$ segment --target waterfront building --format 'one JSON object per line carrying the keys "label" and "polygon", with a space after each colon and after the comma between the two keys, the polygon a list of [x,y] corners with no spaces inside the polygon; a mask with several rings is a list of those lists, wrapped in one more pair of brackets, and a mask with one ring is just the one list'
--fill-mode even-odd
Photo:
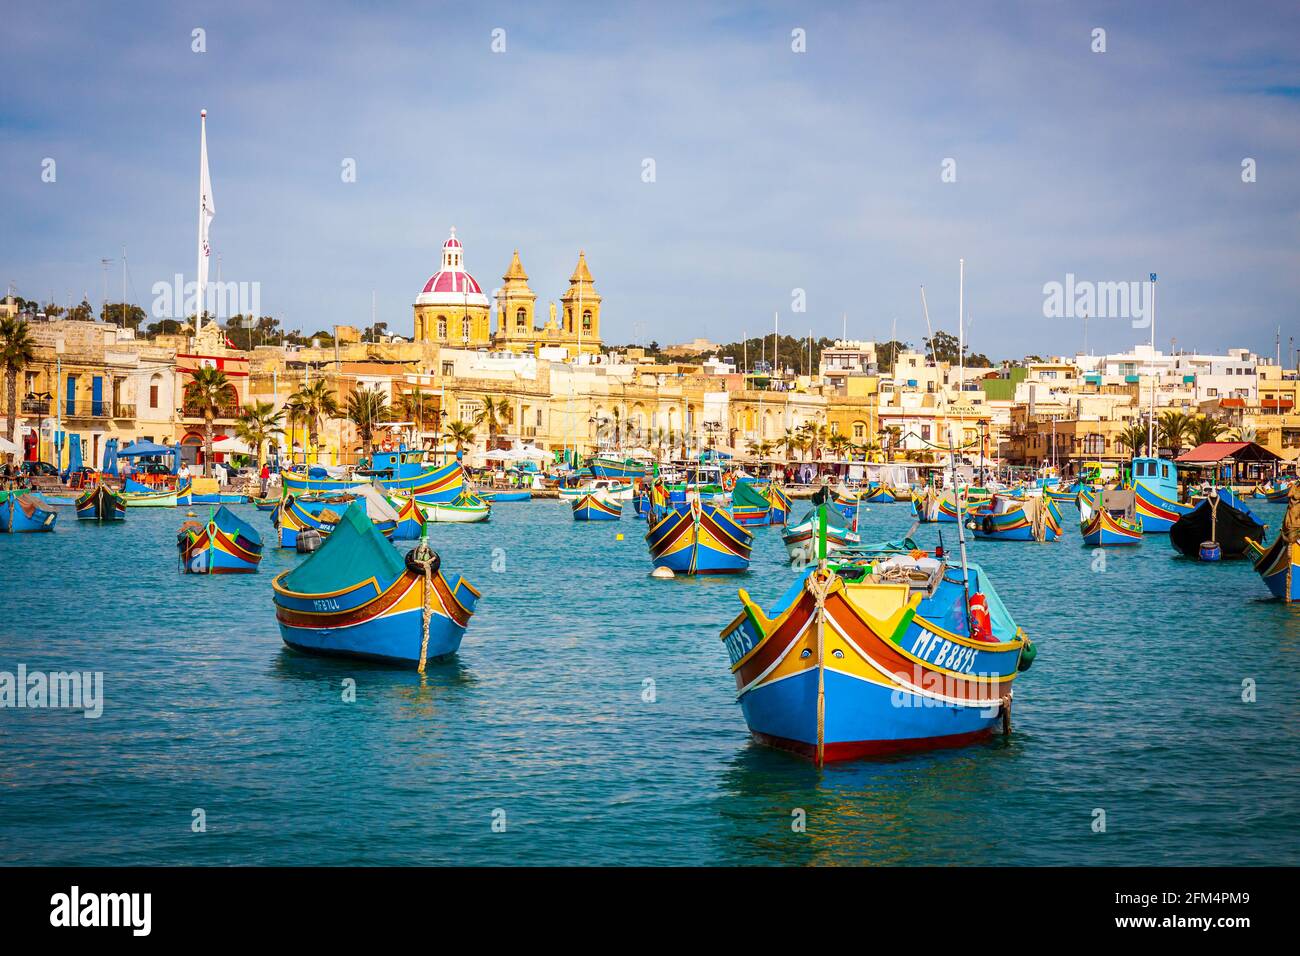
{"label": "waterfront building", "polygon": [[417,341],[471,348],[491,346],[489,301],[476,280],[466,271],[463,246],[452,227],[449,238],[443,243],[440,269],[427,279],[414,304],[414,336]]}

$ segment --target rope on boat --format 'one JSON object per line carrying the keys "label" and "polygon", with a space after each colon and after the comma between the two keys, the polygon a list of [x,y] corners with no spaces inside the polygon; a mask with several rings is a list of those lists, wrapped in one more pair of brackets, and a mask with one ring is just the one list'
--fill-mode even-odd
{"label": "rope on boat", "polygon": [[824,565],[810,577],[809,589],[815,598],[817,627],[816,632],[818,675],[816,762],[817,767],[824,766],[825,700],[825,661],[824,657],[825,633],[825,602],[834,576],[827,571]]}
{"label": "rope on boat", "polygon": [[417,668],[417,672],[423,674],[426,668],[428,647],[430,638],[430,625],[432,614],[433,577],[440,564],[440,557],[428,546],[427,537],[422,537],[416,548],[409,552],[406,558],[407,568],[423,575],[422,613],[422,640]]}

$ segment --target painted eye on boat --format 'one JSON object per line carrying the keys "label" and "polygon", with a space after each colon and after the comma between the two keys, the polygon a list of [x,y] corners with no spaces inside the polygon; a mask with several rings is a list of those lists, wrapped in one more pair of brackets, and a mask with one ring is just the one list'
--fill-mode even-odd
{"label": "painted eye on boat", "polygon": [[840,649],[835,649],[832,653],[833,657],[842,659],[844,656],[844,652]]}
{"label": "painted eye on boat", "polygon": [[801,653],[800,657],[803,659],[810,657],[811,653],[811,649],[805,648]]}

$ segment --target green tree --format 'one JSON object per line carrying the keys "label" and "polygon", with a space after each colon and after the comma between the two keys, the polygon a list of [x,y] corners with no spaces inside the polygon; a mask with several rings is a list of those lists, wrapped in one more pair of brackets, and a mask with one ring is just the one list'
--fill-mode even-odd
{"label": "green tree", "polygon": [[476,426],[486,426],[489,434],[488,445],[489,449],[496,447],[497,436],[503,424],[509,423],[511,419],[511,407],[509,402],[506,398],[494,399],[489,396],[484,396],[481,400],[481,407],[475,415],[473,422]]}
{"label": "green tree", "polygon": [[381,390],[362,387],[354,390],[348,397],[346,405],[347,416],[356,426],[368,460],[373,456],[373,438],[376,427],[391,418],[387,394]]}
{"label": "green tree", "polygon": [[35,361],[35,344],[26,321],[13,317],[0,318],[0,364],[5,374],[7,405],[7,436],[10,441],[15,441],[17,407],[17,380],[19,372]]}
{"label": "green tree", "polygon": [[1197,416],[1191,420],[1185,434],[1189,440],[1194,446],[1210,442],[1218,442],[1227,430],[1228,426],[1219,420],[1205,416]]}
{"label": "green tree", "polygon": [[106,303],[102,308],[100,317],[103,322],[133,329],[138,329],[147,317],[147,313],[140,306],[126,303]]}
{"label": "green tree", "polygon": [[466,446],[472,445],[475,439],[474,424],[459,420],[446,423],[444,431],[445,437],[455,443],[457,458],[461,456]]}
{"label": "green tree", "polygon": [[210,476],[213,425],[215,418],[227,410],[230,400],[231,384],[224,371],[214,368],[199,368],[190,373],[192,378],[184,387],[184,400],[186,411],[204,417],[204,457],[203,468],[205,477]]}
{"label": "green tree", "polygon": [[1189,433],[1192,426],[1192,417],[1181,412],[1170,410],[1160,414],[1157,424],[1157,431],[1159,442],[1162,446],[1170,448],[1175,456],[1179,454]]}
{"label": "green tree", "polygon": [[1146,446],[1148,434],[1146,426],[1139,422],[1133,422],[1117,434],[1115,439],[1118,444],[1130,449],[1132,457],[1139,457]]}
{"label": "green tree", "polygon": [[275,435],[284,433],[281,425],[284,415],[284,411],[276,411],[272,403],[266,402],[256,402],[244,408],[236,424],[236,436],[256,449],[257,466],[259,474],[264,462],[264,444]]}
{"label": "green tree", "polygon": [[295,393],[289,401],[296,403],[299,419],[308,427],[309,443],[313,448],[318,445],[319,430],[324,421],[339,417],[340,409],[335,393],[330,389],[326,380],[319,378]]}

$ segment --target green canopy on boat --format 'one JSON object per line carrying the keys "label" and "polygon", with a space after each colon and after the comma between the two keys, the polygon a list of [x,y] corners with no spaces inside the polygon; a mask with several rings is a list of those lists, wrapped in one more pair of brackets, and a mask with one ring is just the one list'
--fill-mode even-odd
{"label": "green canopy on boat", "polygon": [[733,506],[741,506],[765,509],[769,508],[769,502],[757,489],[752,482],[737,482],[731,493]]}
{"label": "green canopy on boat", "polygon": [[383,585],[390,581],[403,571],[405,564],[403,557],[375,526],[367,515],[365,504],[358,499],[350,504],[336,527],[325,539],[319,550],[313,553],[300,565],[285,576],[282,583],[285,588],[300,594],[325,594],[349,588],[373,576]]}

